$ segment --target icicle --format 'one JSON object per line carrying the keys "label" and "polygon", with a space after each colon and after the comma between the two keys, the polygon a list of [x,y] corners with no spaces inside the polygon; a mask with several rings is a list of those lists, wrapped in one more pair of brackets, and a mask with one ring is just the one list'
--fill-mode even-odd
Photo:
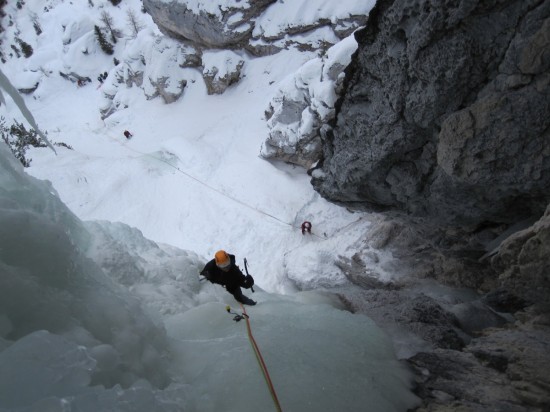
{"label": "icicle", "polygon": [[53,146],[46,137],[41,131],[38,127],[34,118],[32,114],[26,105],[23,99],[15,87],[11,83],[1,70],[0,71],[0,101],[5,104],[5,100],[3,94],[1,93],[1,89],[3,89],[8,93],[32,128],[34,128],[40,136],[52,150],[56,154],[57,154]]}

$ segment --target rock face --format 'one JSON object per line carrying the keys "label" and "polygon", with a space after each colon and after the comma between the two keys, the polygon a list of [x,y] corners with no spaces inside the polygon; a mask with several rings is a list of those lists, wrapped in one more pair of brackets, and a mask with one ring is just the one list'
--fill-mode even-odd
{"label": "rock face", "polygon": [[314,173],[313,184],[322,195],[332,200],[375,204],[457,223],[512,222],[533,214],[542,214],[550,198],[550,3],[542,0],[441,1],[415,0],[380,0],[372,11],[366,28],[356,33],[359,48],[346,71],[345,90],[337,108],[337,119],[332,132],[326,134],[323,149],[324,160],[321,168]]}
{"label": "rock face", "polygon": [[[369,12],[374,5],[374,0],[354,3],[350,2],[347,8],[337,7],[331,2],[320,3],[314,13],[303,13],[304,9],[312,8],[305,0],[296,0],[293,4],[271,0],[215,0],[200,2],[181,0],[144,0],[143,5],[165,36],[153,39],[152,52],[146,52],[139,56],[131,53],[116,71],[114,78],[109,80],[108,86],[103,88],[104,102],[100,110],[103,119],[128,106],[122,93],[118,93],[120,85],[124,83],[129,87],[135,85],[142,88],[148,99],[160,97],[167,103],[172,103],[182,97],[188,84],[195,81],[194,73],[185,69],[192,68],[200,70],[209,94],[222,94],[229,87],[241,79],[246,55],[262,56],[276,53],[284,48],[295,47],[302,51],[323,52],[342,39],[350,36],[353,31],[365,24]],[[315,162],[320,156],[321,148],[320,138],[313,133],[305,150]],[[147,68],[149,62],[159,58],[167,63],[163,67],[152,72]],[[310,165],[314,161],[307,160],[304,165]],[[71,41],[71,35],[66,40]]]}
{"label": "rock face", "polygon": [[[351,311],[369,316],[392,337],[396,353],[410,364],[416,375],[416,394],[423,400],[418,412],[451,411],[469,411],[482,412],[490,410],[526,412],[547,411],[550,404],[548,369],[550,365],[550,205],[544,216],[529,227],[509,235],[487,254],[482,253],[483,244],[500,232],[505,225],[474,232],[431,225],[429,221],[394,212],[379,213],[356,247],[357,253],[350,259],[341,258],[336,264],[357,289],[343,288],[334,290]],[[391,273],[392,278],[384,277],[384,271]],[[456,289],[465,286],[471,289]]]}
{"label": "rock face", "polygon": [[514,327],[501,329],[475,339],[461,352],[444,349],[437,349],[429,353],[423,352],[414,356],[408,361],[416,372],[419,389],[418,394],[426,403],[417,411],[455,411],[459,410],[481,412],[491,410],[524,412],[537,411],[546,411],[550,403],[548,369],[550,365],[549,349],[550,327],[546,324],[532,322]]}
{"label": "rock face", "polygon": [[[274,0],[213,0],[195,4],[181,0],[144,0],[143,5],[160,29],[168,35],[174,38],[192,42],[198,47],[205,49],[219,49],[246,50],[255,55],[266,55],[275,53],[286,47],[297,46],[310,50],[324,50],[352,33],[358,28],[364,25],[369,11],[373,7],[374,1],[350,3],[349,10],[336,9],[328,2],[320,5],[314,13],[303,13],[303,9],[308,7],[305,0],[296,0],[290,4]],[[299,35],[317,32],[317,40],[303,38]]]}
{"label": "rock face", "polygon": [[499,275],[498,281],[501,288],[508,291],[518,299],[539,306],[539,310],[550,312],[550,204],[543,217],[532,226],[514,234],[502,242],[497,253],[491,260],[492,266]]}
{"label": "rock face", "polygon": [[242,48],[248,43],[253,27],[251,21],[258,17],[268,6],[277,0],[259,0],[252,2],[223,2],[230,5],[217,5],[215,1],[211,3],[212,8],[205,4],[204,8],[195,10],[185,2],[175,0],[169,3],[161,0],[143,0],[144,7],[161,29],[173,37],[186,39],[209,48]]}
{"label": "rock face", "polygon": [[203,76],[207,89],[208,94],[221,94],[230,86],[240,80],[241,76],[241,70],[244,65],[244,61],[236,54],[230,51],[219,51],[215,52],[204,52],[202,59],[204,67],[203,72]]}

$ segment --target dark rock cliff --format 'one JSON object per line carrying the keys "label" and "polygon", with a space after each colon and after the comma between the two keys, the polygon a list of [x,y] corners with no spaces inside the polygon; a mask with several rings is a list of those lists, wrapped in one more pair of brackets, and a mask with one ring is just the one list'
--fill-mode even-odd
{"label": "dark rock cliff", "polygon": [[[312,184],[326,198],[355,207],[380,210],[353,259],[339,264],[359,292],[340,294],[353,311],[366,314],[381,324],[396,323],[403,333],[411,333],[430,344],[430,349],[400,348],[417,375],[416,392],[423,401],[418,411],[487,410],[528,411],[550,411],[550,382],[547,371],[550,364],[550,85],[550,0],[378,0],[365,28],[355,33],[359,46],[346,70],[343,91],[337,103],[335,121],[323,136],[323,158],[312,174]],[[434,281],[455,287],[466,287],[478,291],[479,299],[465,302],[448,301],[442,293],[415,292],[421,284]],[[395,282],[380,285],[368,276],[381,251],[391,251],[393,270],[408,274]]]}
{"label": "dark rock cliff", "polygon": [[369,16],[367,27],[355,34],[359,47],[346,73],[345,90],[339,103],[335,127],[325,140],[323,167],[314,174],[313,184],[322,195],[334,201],[370,203],[456,223],[512,222],[531,215],[542,215],[550,199],[550,2],[543,0],[380,0]]}

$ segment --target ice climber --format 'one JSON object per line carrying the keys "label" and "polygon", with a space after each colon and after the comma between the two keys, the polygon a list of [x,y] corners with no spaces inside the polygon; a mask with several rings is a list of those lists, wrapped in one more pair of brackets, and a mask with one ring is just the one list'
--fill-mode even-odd
{"label": "ice climber", "polygon": [[254,285],[254,278],[250,275],[245,276],[238,267],[235,262],[235,256],[230,254],[223,250],[220,250],[215,253],[215,258],[208,262],[200,273],[203,276],[212,283],[220,284],[225,287],[228,292],[231,293],[238,302],[249,305],[255,305],[256,302],[242,294],[241,287],[248,289]]}
{"label": "ice climber", "polygon": [[301,226],[301,230],[303,235],[305,235],[306,232],[310,234],[311,234],[311,230],[312,226],[311,222],[307,221],[304,221]]}

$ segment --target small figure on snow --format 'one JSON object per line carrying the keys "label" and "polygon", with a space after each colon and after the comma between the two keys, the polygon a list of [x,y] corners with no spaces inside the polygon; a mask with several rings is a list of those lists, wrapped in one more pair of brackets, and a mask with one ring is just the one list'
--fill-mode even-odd
{"label": "small figure on snow", "polygon": [[79,77],[77,80],[77,84],[80,88],[81,87],[85,85],[89,82],[91,82],[91,79],[88,77]]}
{"label": "small figure on snow", "polygon": [[126,138],[129,139],[134,136],[127,130],[125,130],[124,133],[123,133]]}
{"label": "small figure on snow", "polygon": [[311,222],[307,221],[304,221],[301,226],[302,235],[305,235],[306,232],[310,234],[311,234],[311,230],[312,226]]}
{"label": "small figure on snow", "polygon": [[250,289],[254,284],[254,278],[250,275],[244,275],[235,263],[235,256],[229,254],[223,250],[220,250],[215,253],[215,258],[208,262],[200,273],[203,276],[212,283],[220,284],[225,287],[228,292],[231,293],[238,302],[248,305],[255,305],[256,302],[242,294],[241,288]]}

